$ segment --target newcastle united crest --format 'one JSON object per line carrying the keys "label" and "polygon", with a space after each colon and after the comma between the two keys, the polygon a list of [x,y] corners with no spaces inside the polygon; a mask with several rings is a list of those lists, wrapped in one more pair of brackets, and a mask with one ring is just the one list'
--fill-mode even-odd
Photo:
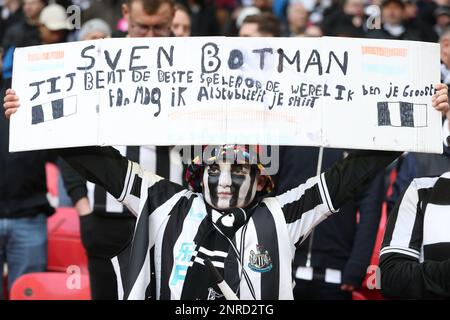
{"label": "newcastle united crest", "polygon": [[272,262],[268,252],[264,247],[263,245],[256,245],[256,252],[252,250],[250,252],[249,263],[248,265],[250,269],[256,272],[260,272],[261,273],[270,271],[272,268]]}

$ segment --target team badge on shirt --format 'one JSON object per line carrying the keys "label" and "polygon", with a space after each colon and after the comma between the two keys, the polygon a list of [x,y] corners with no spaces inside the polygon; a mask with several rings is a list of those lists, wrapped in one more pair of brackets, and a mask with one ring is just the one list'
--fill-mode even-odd
{"label": "team badge on shirt", "polygon": [[262,273],[270,271],[272,268],[272,262],[268,252],[264,247],[263,245],[256,245],[256,252],[253,250],[250,251],[249,263],[248,265],[251,270]]}

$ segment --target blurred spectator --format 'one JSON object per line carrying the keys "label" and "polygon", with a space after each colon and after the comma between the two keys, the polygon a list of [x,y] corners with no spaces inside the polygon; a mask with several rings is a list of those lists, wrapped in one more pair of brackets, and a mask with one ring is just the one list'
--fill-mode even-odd
{"label": "blurred spectator", "polygon": [[240,28],[242,24],[246,17],[253,15],[259,15],[261,12],[261,10],[253,6],[248,6],[246,7],[240,7],[233,11],[231,17],[225,26],[223,32],[224,35],[229,36],[238,36]]}
{"label": "blurred spectator", "polygon": [[37,45],[41,44],[38,25],[39,25],[39,18],[42,11],[46,4],[46,0],[23,0],[23,11],[24,19],[22,19],[13,25],[6,31],[2,46],[4,51],[3,66],[3,75],[2,88],[5,89],[11,87],[13,60],[13,54],[16,47],[23,47]]}
{"label": "blurred spectator", "polygon": [[[47,267],[47,217],[55,211],[48,203],[45,166],[46,161],[54,161],[54,157],[46,151],[40,151],[13,153],[9,153],[9,122],[4,117],[0,117],[0,252],[0,279],[3,280],[4,262],[8,267],[8,281],[7,286],[9,290],[16,279],[24,274],[32,272],[45,272]],[[3,299],[3,286],[0,286],[0,300]],[[0,95],[3,99],[4,91]]]}
{"label": "blurred spectator", "polygon": [[335,12],[338,6],[338,1],[334,0],[292,0],[289,2],[299,2],[303,4],[309,13],[310,17],[310,22],[314,24],[318,24],[322,23],[325,16],[331,12]]}
{"label": "blurred spectator", "polygon": [[73,29],[73,27],[70,23],[67,16],[66,10],[61,5],[55,4],[50,4],[43,9],[40,15],[39,22],[39,29],[40,37],[42,44],[48,44],[61,43],[66,41],[69,31]]}
{"label": "blurred spectator", "polygon": [[[381,207],[384,195],[384,174],[379,174],[366,190],[360,196],[341,207],[338,215],[330,217],[314,229],[313,233],[297,248],[294,261],[293,270],[295,280],[294,299],[322,300],[351,300],[353,291],[361,286],[370,262],[381,214]],[[308,177],[316,175],[318,162],[319,148],[313,147],[280,147],[280,168],[275,179],[276,185],[276,194],[280,194],[289,190],[299,183],[303,183]],[[339,149],[325,149],[321,164],[322,172],[345,157],[346,153]]]}
{"label": "blurred spectator", "polygon": [[373,29],[368,31],[367,37],[372,38],[386,39],[403,40],[421,40],[420,36],[417,31],[408,27],[404,23],[405,7],[405,3],[401,0],[383,0],[381,7],[381,29]]}
{"label": "blurred spectator", "polygon": [[279,37],[281,33],[279,21],[273,14],[269,13],[262,13],[259,15],[248,16],[243,22],[239,31],[239,37]]}
{"label": "blurred spectator", "polygon": [[92,19],[83,24],[82,28],[81,28],[78,36],[80,41],[89,40],[93,40],[107,38],[111,37],[111,30],[108,24],[104,21],[100,19]]}
{"label": "blurred spectator", "polygon": [[253,2],[252,6],[253,6],[261,10],[261,12],[267,12],[272,13],[272,0],[253,0]]}
{"label": "blurred spectator", "polygon": [[435,32],[440,36],[447,27],[449,27],[450,23],[450,6],[441,6],[437,7],[434,14],[435,14],[436,20],[435,28]]}
{"label": "blurred spectator", "polygon": [[406,28],[413,30],[418,34],[421,41],[434,42],[438,42],[438,35],[433,28],[433,24],[428,23],[419,13],[419,9],[417,4],[418,0],[403,0],[405,4],[404,17],[403,22]]}
{"label": "blurred spectator", "polygon": [[127,22],[128,28],[128,32],[127,36],[132,37],[166,37],[171,35],[171,28],[174,11],[174,4],[172,0],[126,0],[126,3],[122,7],[122,13]]}
{"label": "blurred spectator", "polygon": [[109,26],[112,29],[116,28],[117,23],[121,17],[122,13],[121,10],[124,0],[74,0],[73,2],[79,5],[83,9],[82,14],[82,22],[83,24],[90,20],[95,19],[100,19],[106,22]]}
{"label": "blurred spectator", "polygon": [[179,2],[185,6],[190,14],[191,20],[191,32],[192,36],[216,36],[220,35],[221,30],[216,16],[216,8],[212,0],[180,0]]}
{"label": "blurred spectator", "polygon": [[180,4],[176,4],[175,7],[175,12],[173,20],[171,29],[173,34],[177,37],[186,37],[191,35],[191,20],[188,12],[186,8]]}
{"label": "blurred spectator", "polygon": [[303,4],[299,3],[293,3],[288,6],[287,11],[288,32],[285,34],[288,36],[295,36],[304,35],[309,23],[309,14]]}
{"label": "blurred spectator", "polygon": [[232,14],[237,7],[238,1],[236,0],[215,0],[216,11],[216,15],[218,24],[221,31],[220,34],[225,34],[228,24],[232,18]]}
{"label": "blurred spectator", "polygon": [[315,25],[309,25],[305,31],[304,36],[307,37],[319,37],[323,36],[323,34],[322,30],[319,26]]}
{"label": "blurred spectator", "polygon": [[341,9],[339,9],[333,13],[324,18],[322,28],[324,35],[329,36],[361,37],[361,38],[365,36],[364,25],[366,19],[364,11],[364,0],[345,0]]}
{"label": "blurred spectator", "polygon": [[4,5],[0,9],[0,43],[2,43],[6,30],[10,28],[14,24],[19,21],[23,19],[23,12],[21,9],[21,0],[4,0]]}
{"label": "blurred spectator", "polygon": [[[47,216],[55,212],[48,202],[45,166],[46,162],[55,160],[53,155],[46,151],[39,151],[15,153],[9,153],[9,123],[4,117],[0,117],[0,280],[3,280],[4,262],[8,267],[8,291],[17,278],[26,273],[35,272],[44,272],[47,267]],[[34,0],[25,0],[23,9],[25,19],[20,19],[13,25],[9,26],[6,34],[4,43],[7,51],[4,67],[8,69],[8,78],[3,81],[10,83],[12,65],[12,55],[15,47],[39,44],[40,42],[37,26],[41,11],[45,4],[44,1]],[[21,9],[19,14],[18,10],[12,15],[17,16],[23,15]],[[0,97],[2,101],[5,92],[2,87]],[[0,299],[3,299],[3,291],[0,286]],[[7,5],[11,5],[12,1],[7,1]]]}
{"label": "blurred spectator", "polygon": [[441,71],[441,82],[450,85],[450,27],[447,27],[442,33],[439,40],[440,46]]}

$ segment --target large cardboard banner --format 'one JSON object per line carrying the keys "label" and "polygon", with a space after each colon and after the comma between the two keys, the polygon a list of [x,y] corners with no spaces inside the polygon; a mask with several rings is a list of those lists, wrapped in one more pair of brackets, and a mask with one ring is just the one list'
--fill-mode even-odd
{"label": "large cardboard banner", "polygon": [[431,97],[434,92],[433,84],[439,82],[439,48],[437,44],[403,41],[333,38],[216,38],[147,38],[109,39],[16,49],[14,61],[13,86],[21,99],[22,108],[11,119],[10,151],[95,145],[165,145],[220,144],[309,145],[369,149],[442,152],[441,117],[431,106]]}

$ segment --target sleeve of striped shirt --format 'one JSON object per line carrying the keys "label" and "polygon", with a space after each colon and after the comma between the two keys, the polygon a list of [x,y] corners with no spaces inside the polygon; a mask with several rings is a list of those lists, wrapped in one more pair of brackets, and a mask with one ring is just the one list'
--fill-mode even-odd
{"label": "sleeve of striped shirt", "polygon": [[373,151],[358,151],[332,166],[329,170],[317,177],[310,178],[307,182],[276,197],[282,208],[287,224],[291,239],[297,245],[301,243],[308,235],[314,227],[333,213],[346,202],[358,195],[370,184],[374,177],[400,155],[400,152]]}
{"label": "sleeve of striped shirt", "polygon": [[400,200],[395,205],[390,214],[385,232],[380,255],[394,252],[406,255],[418,260],[419,259],[422,242],[422,235],[423,231],[421,227],[423,222],[423,217],[418,210],[419,197],[415,179],[403,194]]}
{"label": "sleeve of striped shirt", "polygon": [[316,225],[328,217],[331,213],[336,212],[330,199],[324,175],[324,174],[309,179],[304,183],[276,197],[282,209],[287,225],[288,230],[292,243],[299,245],[308,235]]}
{"label": "sleeve of striped shirt", "polygon": [[86,179],[80,176],[76,170],[75,170],[62,159],[60,159],[59,164],[60,171],[62,176],[65,188],[73,204],[75,204],[82,198],[87,197],[87,192],[88,194],[86,183]]}
{"label": "sleeve of striped shirt", "polygon": [[124,180],[127,173],[128,165],[128,160],[121,155],[117,150],[111,147],[81,147],[79,148],[71,148],[58,150],[59,155],[74,169],[84,178],[91,182],[102,186],[112,195],[117,198],[121,195],[124,185]]}
{"label": "sleeve of striped shirt", "polygon": [[[142,196],[148,196],[148,206],[147,210],[151,212],[170,198],[175,194],[183,189],[182,187],[148,171],[144,171],[138,164],[130,161],[121,155],[119,151],[111,147],[84,147],[80,148],[60,149],[59,153],[64,160],[77,171],[80,175],[88,180],[105,188],[108,192],[125,205],[137,216]],[[145,179],[144,193],[141,192],[141,187]]]}
{"label": "sleeve of striped shirt", "polygon": [[149,171],[142,169],[136,162],[128,161],[126,174],[124,179],[123,190],[117,200],[125,205],[137,216],[139,213],[139,207],[143,200],[146,200],[147,207],[147,212],[152,212],[171,198],[176,194],[184,189],[183,187],[159,176]]}

